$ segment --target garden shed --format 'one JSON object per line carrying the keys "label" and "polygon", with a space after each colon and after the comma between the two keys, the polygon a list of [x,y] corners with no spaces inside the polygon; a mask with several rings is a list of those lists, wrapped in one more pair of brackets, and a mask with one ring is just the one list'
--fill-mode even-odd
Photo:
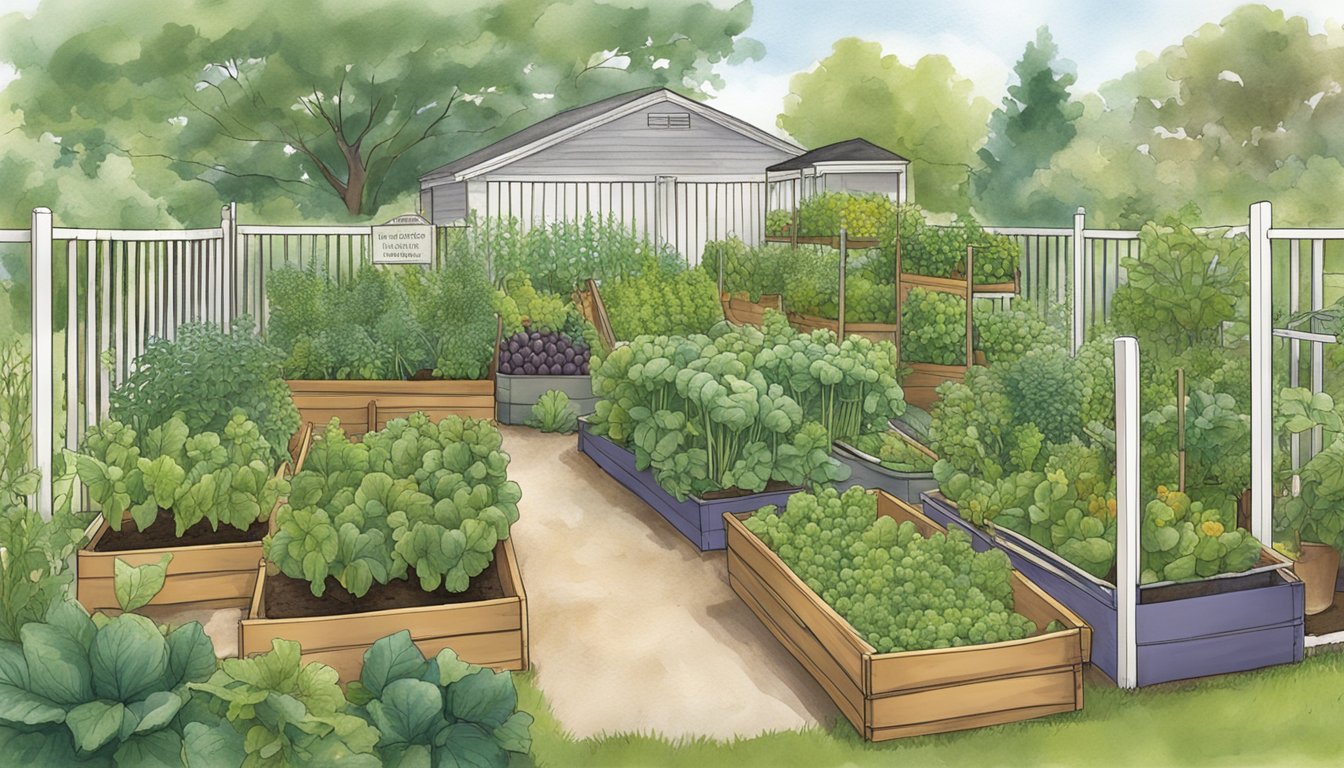
{"label": "garden shed", "polygon": [[763,238],[766,186],[761,170],[804,153],[801,147],[737,118],[663,88],[651,88],[621,94],[557,114],[429,172],[420,177],[421,209],[438,226],[465,221],[470,212],[485,218],[515,218],[523,228],[552,222],[580,220],[588,215],[617,218],[639,232],[675,248],[696,264],[705,242],[735,236],[754,244]]}
{"label": "garden shed", "polygon": [[824,192],[875,193],[885,194],[900,203],[906,202],[908,193],[908,159],[861,138],[855,138],[814,149],[770,166],[765,170],[772,208],[791,208],[794,202]]}

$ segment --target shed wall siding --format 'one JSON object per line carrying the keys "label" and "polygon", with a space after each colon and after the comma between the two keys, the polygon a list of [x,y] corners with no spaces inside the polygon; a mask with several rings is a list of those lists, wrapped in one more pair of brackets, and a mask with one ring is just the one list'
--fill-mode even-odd
{"label": "shed wall siding", "polygon": [[900,184],[900,173],[829,173],[820,177],[824,182],[826,191],[841,192],[857,192],[862,193],[875,192],[885,194],[892,197],[896,197],[898,193]]}
{"label": "shed wall siding", "polygon": [[428,218],[437,225],[445,225],[460,221],[466,218],[468,209],[467,202],[467,184],[463,182],[456,182],[433,186],[422,187],[422,197],[429,196],[427,209],[431,214]]}
{"label": "shed wall siding", "polygon": [[686,111],[674,104],[662,103],[617,119],[529,156],[491,171],[491,175],[526,176],[596,177],[615,175],[741,175],[744,181],[763,177],[765,167],[789,158],[791,154],[758,142],[691,111],[689,128],[648,128],[648,114],[680,113]]}

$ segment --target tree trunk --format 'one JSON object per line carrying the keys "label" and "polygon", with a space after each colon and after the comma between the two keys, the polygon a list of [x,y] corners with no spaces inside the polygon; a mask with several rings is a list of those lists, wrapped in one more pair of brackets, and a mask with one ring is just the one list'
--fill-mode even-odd
{"label": "tree trunk", "polygon": [[367,179],[367,171],[359,154],[355,151],[347,154],[347,162],[349,171],[346,184],[342,194],[348,213],[352,216],[357,216],[363,213],[362,208],[363,196]]}

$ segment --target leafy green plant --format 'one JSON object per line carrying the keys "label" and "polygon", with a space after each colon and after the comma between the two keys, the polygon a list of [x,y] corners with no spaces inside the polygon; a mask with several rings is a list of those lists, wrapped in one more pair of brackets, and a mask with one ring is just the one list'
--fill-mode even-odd
{"label": "leafy green plant", "polygon": [[343,282],[312,269],[283,268],[267,275],[268,343],[286,352],[285,376],[296,379],[403,379],[431,365],[429,337],[414,316],[405,284],[388,271],[365,263]]}
{"label": "leafy green plant", "polygon": [[640,275],[619,280],[602,288],[602,297],[608,313],[613,333],[617,340],[629,340],[641,335],[663,335],[704,333],[723,319],[722,307],[715,282],[703,270],[687,270],[668,274],[646,266]]}
{"label": "leafy green plant", "polygon": [[49,605],[65,595],[73,574],[67,567],[82,542],[86,519],[58,510],[49,521],[23,503],[16,503],[0,498],[0,585],[0,642],[14,642],[19,640],[21,629],[25,624],[42,620]]}
{"label": "leafy green plant", "polygon": [[1141,584],[1162,581],[1181,581],[1212,576],[1220,573],[1245,571],[1256,563],[1260,554],[1260,544],[1248,531],[1235,527],[1235,513],[1207,506],[1184,493],[1159,486],[1156,497],[1145,505],[1140,525],[1140,554]]}
{"label": "leafy green plant", "polygon": [[952,365],[966,364],[966,306],[964,298],[951,293],[915,287],[909,291],[901,305],[901,355],[903,361]]}
{"label": "leafy green plant", "polygon": [[574,306],[561,296],[537,291],[528,277],[521,275],[515,275],[503,280],[504,287],[502,291],[497,291],[495,307],[503,320],[504,335],[510,335],[525,328],[535,331],[560,331],[571,322],[571,317],[578,314]]}
{"label": "leafy green plant", "polygon": [[137,566],[132,566],[119,556],[114,563],[114,594],[121,611],[129,613],[147,605],[163,588],[166,581],[167,569],[173,558],[173,553],[169,552],[163,555],[157,563],[147,563]]}
{"label": "leafy green plant", "polygon": [[1299,470],[1300,490],[1298,495],[1281,499],[1276,509],[1275,522],[1280,529],[1289,532],[1297,544],[1304,542],[1324,544],[1344,552],[1344,438],[1337,438],[1312,458]]}
{"label": "leafy green plant", "polygon": [[1068,351],[1061,347],[1038,347],[1028,351],[1015,361],[1004,366],[1000,376],[1007,396],[1011,404],[1015,424],[1035,424],[1047,441],[1054,443],[1066,442],[1081,432],[1080,409],[1081,391],[1073,360]]}
{"label": "leafy green plant", "polygon": [[460,592],[492,562],[495,545],[508,536],[509,526],[517,520],[521,488],[507,478],[508,461],[498,429],[488,422],[450,416],[435,424],[420,412],[406,419],[394,419],[382,430],[366,434],[360,443],[349,442],[335,419],[313,445],[303,471],[293,478],[291,494],[276,514],[277,531],[264,542],[266,556],[288,577],[308,581],[315,596],[324,595],[327,577],[333,577],[353,598],[363,597],[374,584],[405,578],[413,568],[423,589]]}
{"label": "leafy green plant", "polygon": [[578,221],[558,221],[542,226],[531,226],[524,233],[517,220],[471,219],[461,235],[461,247],[470,249],[484,262],[488,253],[497,280],[527,274],[537,291],[565,296],[577,289],[589,278],[605,283],[654,271],[670,274],[685,268],[685,259],[672,248],[658,245],[634,232],[631,227],[614,216],[602,217],[589,215]]}
{"label": "leafy green plant", "polygon": [[30,468],[31,370],[29,356],[19,344],[0,344],[0,503],[21,503],[22,498],[35,493],[40,478],[36,469]]}
{"label": "leafy green plant", "polygon": [[1123,258],[1120,265],[1127,270],[1127,280],[1117,288],[1112,305],[1112,320],[1118,332],[1137,335],[1141,344],[1160,344],[1177,353],[1195,346],[1218,346],[1223,323],[1237,319],[1249,300],[1249,242],[1246,237],[1197,233],[1178,216],[1159,222],[1149,222],[1140,229],[1142,258]]}
{"label": "leafy green plant", "polygon": [[877,459],[883,467],[894,471],[913,473],[930,472],[935,462],[933,458],[916,447],[896,432],[889,430],[865,433],[856,437],[853,442],[853,447]]}
{"label": "leafy green plant", "polygon": [[321,663],[302,664],[299,643],[276,638],[269,652],[245,659],[227,659],[203,682],[194,682],[189,686],[199,696],[190,722],[184,726],[187,764],[191,768],[317,768],[334,764],[371,768],[382,765],[373,752],[380,733],[351,709],[341,689],[336,671]]}
{"label": "leafy green plant", "polygon": [[877,515],[877,496],[856,485],[841,494],[832,489],[791,495],[784,511],[772,505],[763,508],[746,520],[744,525],[783,560],[808,586],[851,624],[880,653],[946,648],[1019,639],[1035,634],[1039,628],[1029,619],[1014,612],[1009,559],[999,550],[975,553],[967,533],[955,528],[944,534],[922,535],[912,522]]}
{"label": "leafy green plant", "polygon": [[1034,348],[1041,347],[1064,347],[1069,343],[1064,333],[1057,328],[1048,324],[1030,300],[1019,297],[1014,299],[1008,309],[991,309],[986,302],[977,301],[973,310],[974,318],[975,349],[983,352],[987,363],[991,365],[1012,363]]}
{"label": "leafy green plant", "polygon": [[181,766],[183,742],[174,724],[191,697],[189,685],[206,680],[215,670],[215,650],[199,623],[193,622],[165,632],[144,617],[130,613],[94,621],[73,599],[53,602],[43,621],[24,624],[18,642],[0,642],[0,742],[7,757],[34,766],[65,766],[83,763],[123,766]]}
{"label": "leafy green plant", "polygon": [[526,424],[543,432],[554,433],[573,433],[577,428],[577,418],[566,393],[560,390],[547,390],[533,406],[531,414]]}
{"label": "leafy green plant", "polygon": [[178,328],[175,339],[151,338],[127,379],[110,393],[108,417],[142,434],[178,415],[192,433],[223,432],[237,409],[258,426],[275,461],[283,460],[289,439],[299,427],[300,417],[282,373],[284,355],[261,341],[252,331],[251,319],[237,318],[228,332],[213,324],[187,324]]}
{"label": "leafy green plant", "polygon": [[484,259],[462,244],[466,234],[456,232],[449,235],[447,251],[442,254],[440,267],[425,278],[427,285],[415,295],[423,297],[416,303],[416,318],[432,340],[433,376],[451,380],[472,380],[485,378],[488,374],[498,332],[498,321],[493,304],[494,291],[487,275]]}
{"label": "leafy green plant", "polygon": [[378,640],[365,653],[360,680],[350,683],[348,695],[358,714],[378,729],[376,752],[386,766],[473,766],[481,768],[505,768],[514,755],[526,755],[531,749],[531,715],[518,710],[518,697],[509,672],[496,672],[465,663],[450,649],[445,649],[427,660],[405,630]]}
{"label": "leafy green plant", "polygon": [[114,419],[89,428],[75,461],[78,473],[91,498],[100,505],[110,529],[120,531],[124,513],[129,513],[139,530],[147,529],[164,510],[172,514],[178,535],[205,519],[214,531],[222,524],[242,530],[267,517],[288,484],[273,471],[272,450],[254,423],[237,410],[219,433],[203,432],[192,435],[183,419],[176,415],[150,430],[140,439],[133,428]]}

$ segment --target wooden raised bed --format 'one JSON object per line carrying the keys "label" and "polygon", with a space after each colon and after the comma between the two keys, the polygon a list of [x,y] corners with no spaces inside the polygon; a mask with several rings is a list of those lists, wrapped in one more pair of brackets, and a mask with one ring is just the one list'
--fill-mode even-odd
{"label": "wooden raised bed", "polygon": [[[728,531],[728,571],[731,588],[824,689],[864,739],[876,741],[987,726],[1082,709],[1082,670],[1090,651],[1090,630],[1085,623],[1018,572],[1012,574],[1015,609],[1043,630],[1051,621],[1060,621],[1066,629],[1019,640],[954,648],[879,654],[837,612],[810,589],[785,563],[742,525],[743,515],[724,515]],[[925,535],[944,530],[914,508],[878,490],[878,514],[913,522]]]}
{"label": "wooden raised bed", "polygon": [[[84,532],[89,542],[77,552],[76,598],[89,612],[119,608],[114,589],[115,561],[120,559],[132,566],[158,563],[164,554],[172,554],[173,558],[168,565],[163,589],[150,600],[149,605],[172,605],[191,604],[206,608],[239,608],[248,605],[255,585],[256,562],[262,555],[262,538],[243,542],[160,547],[117,551],[98,551],[97,546],[110,529],[100,513]],[[310,445],[311,425],[305,425],[291,445],[298,448],[294,455],[294,474],[301,470]],[[285,462],[277,471],[278,476],[289,475],[289,463]],[[284,501],[278,500],[275,509]]]}
{"label": "wooden raised bed", "polygon": [[778,294],[761,294],[759,301],[753,302],[746,293],[730,294],[725,292],[720,295],[725,319],[729,322],[736,325],[750,325],[760,327],[763,323],[765,310],[770,309],[782,312],[783,306],[782,297]]}
{"label": "wooden raised bed", "polygon": [[[1138,685],[1142,686],[1300,661],[1303,655],[1304,595],[1302,583],[1291,570],[1291,562],[1272,550],[1262,547],[1260,562],[1250,571],[1179,583],[1166,582],[1140,586],[1136,616]],[[991,525],[989,531],[980,531],[959,516],[956,505],[937,492],[922,495],[924,513],[939,523],[977,531],[981,544],[1003,549],[1017,569],[1092,626],[1095,638],[1092,664],[1115,680],[1118,644],[1116,588],[1112,582],[1092,576],[1045,547],[1015,532]]]}
{"label": "wooden raised bed", "polygon": [[794,488],[713,499],[703,499],[693,495],[682,502],[659,486],[650,469],[638,470],[634,453],[601,436],[593,435],[586,419],[580,419],[578,448],[618,482],[651,507],[701,551],[720,550],[726,546],[722,514],[732,512],[751,512],[769,504],[785,505],[789,496],[801,490]]}
{"label": "wooden raised bed", "polygon": [[496,419],[500,424],[521,425],[531,416],[533,407],[544,393],[553,389],[562,391],[568,396],[572,409],[577,416],[586,416],[594,411],[597,400],[592,391],[591,377],[587,375],[532,375],[499,373],[496,382]]}
{"label": "wooden raised bed", "polygon": [[495,419],[495,386],[502,323],[497,322],[497,331],[487,378],[480,380],[450,380],[436,379],[406,380],[286,380],[303,422],[322,427],[334,417],[339,419],[342,428],[348,436],[355,437],[383,428],[388,421],[424,411],[434,422],[451,415],[487,420]]}
{"label": "wooden raised bed", "polygon": [[326,616],[274,619],[266,617],[265,588],[267,578],[288,578],[266,574],[266,562],[251,564],[255,585],[246,614],[239,628],[239,653],[242,658],[271,650],[272,640],[279,638],[298,642],[302,648],[301,662],[320,662],[335,668],[344,683],[359,678],[365,653],[377,639],[402,630],[409,630],[412,639],[426,657],[450,647],[466,662],[501,670],[525,671],[529,665],[526,597],[511,538],[498,543],[493,559],[505,594],[502,598],[461,603]]}

